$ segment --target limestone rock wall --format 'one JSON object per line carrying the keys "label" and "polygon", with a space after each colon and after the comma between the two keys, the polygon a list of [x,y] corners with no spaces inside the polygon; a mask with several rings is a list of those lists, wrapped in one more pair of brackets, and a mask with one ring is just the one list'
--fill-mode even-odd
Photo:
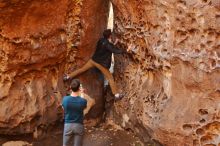
{"label": "limestone rock wall", "polygon": [[[80,66],[90,57],[94,50],[97,39],[100,37],[101,33],[106,26],[108,13],[108,2],[101,0],[88,0],[84,1],[78,0],[15,0],[11,1],[0,1],[0,134],[11,134],[32,133],[36,127],[44,127],[58,120],[62,120],[62,111],[58,111],[59,103],[65,93],[65,87],[62,80],[63,73],[72,71],[74,67],[76,68]],[[102,88],[103,80],[95,70],[89,72],[81,77],[83,83],[90,82],[94,82],[95,86],[91,88],[91,86],[85,86],[90,94],[93,98],[102,100]],[[93,118],[99,116],[102,111],[102,103],[98,103],[95,108],[99,109],[98,114],[92,114]],[[100,92],[94,94],[90,91],[98,89]]]}
{"label": "limestone rock wall", "polygon": [[220,2],[217,0],[133,0],[126,1],[120,0],[111,0],[114,6],[115,22],[114,28],[121,40],[121,47],[126,49],[129,44],[133,44],[127,55],[123,57],[116,57],[116,67],[115,71],[116,79],[120,88],[126,95],[122,100],[114,104],[112,118],[126,128],[132,129],[146,141],[153,139],[167,146],[196,146],[211,145],[220,146],[220,60]]}

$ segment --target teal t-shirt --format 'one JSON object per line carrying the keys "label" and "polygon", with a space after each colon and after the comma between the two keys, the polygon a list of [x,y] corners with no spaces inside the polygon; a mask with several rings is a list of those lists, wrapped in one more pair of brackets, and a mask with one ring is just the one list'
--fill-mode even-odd
{"label": "teal t-shirt", "polygon": [[65,123],[79,123],[83,124],[83,111],[86,107],[87,105],[87,101],[83,98],[82,98],[79,96],[75,97],[69,96],[64,96],[62,103],[62,105],[64,109],[64,117]]}

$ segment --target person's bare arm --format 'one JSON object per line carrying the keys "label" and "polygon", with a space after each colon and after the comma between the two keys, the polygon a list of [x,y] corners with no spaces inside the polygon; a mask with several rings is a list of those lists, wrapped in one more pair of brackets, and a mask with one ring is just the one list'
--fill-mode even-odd
{"label": "person's bare arm", "polygon": [[87,101],[87,105],[84,110],[84,115],[86,115],[95,104],[95,100],[89,96],[88,97],[88,93],[87,95],[86,92],[85,87],[84,89],[82,85],[80,85],[80,90],[82,98],[83,98]]}
{"label": "person's bare arm", "polygon": [[95,100],[86,94],[84,92],[84,99],[88,100],[87,101],[87,106],[84,110],[84,115],[86,115],[95,104]]}

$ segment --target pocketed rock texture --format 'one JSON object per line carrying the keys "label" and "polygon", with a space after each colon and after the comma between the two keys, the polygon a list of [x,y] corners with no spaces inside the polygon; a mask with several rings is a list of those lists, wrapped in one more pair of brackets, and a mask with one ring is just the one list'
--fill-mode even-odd
{"label": "pocketed rock texture", "polygon": [[220,1],[216,0],[149,0],[145,1],[137,0],[131,0],[127,1],[119,0],[112,0],[114,6],[115,22],[115,30],[121,40],[121,47],[126,49],[129,44],[133,44],[127,55],[122,58],[116,57],[116,79],[121,89],[125,94],[124,98],[114,104],[113,114],[109,116],[124,127],[133,130],[146,141],[154,140],[168,146],[220,146],[220,38]]}
{"label": "pocketed rock texture", "polygon": [[[0,2],[0,134],[14,134],[31,133],[40,128],[46,128],[49,124],[53,123],[57,120],[62,120],[62,111],[58,110],[59,104],[65,91],[62,79],[64,72],[70,72],[74,66],[76,68],[83,64],[90,57],[94,50],[96,42],[100,36],[107,23],[108,9],[108,2],[101,0],[88,0],[84,1],[78,0],[16,0],[10,1],[4,0]],[[96,70],[81,76],[83,83],[92,82],[97,85],[93,87],[86,86],[89,94],[98,101],[102,101],[102,90],[103,80]],[[92,117],[97,118],[102,111],[102,103],[98,102],[95,107],[97,111],[94,111]],[[90,91],[97,89],[101,91],[96,93]],[[84,61],[81,61],[83,57]]]}

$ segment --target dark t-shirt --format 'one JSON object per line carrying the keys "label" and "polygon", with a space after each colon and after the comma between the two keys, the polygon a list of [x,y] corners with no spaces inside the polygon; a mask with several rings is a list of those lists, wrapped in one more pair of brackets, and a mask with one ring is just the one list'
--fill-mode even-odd
{"label": "dark t-shirt", "polygon": [[93,56],[92,55],[92,60],[99,64],[100,64],[106,68],[110,68],[111,62],[112,53],[119,54],[123,53],[123,51],[119,49],[114,45],[110,42],[109,43],[108,39],[102,38],[97,42],[96,50]]}
{"label": "dark t-shirt", "polygon": [[86,107],[87,105],[87,101],[83,98],[82,98],[79,96],[75,97],[69,96],[64,96],[62,103],[62,105],[64,109],[64,117],[65,123],[79,123],[83,124],[83,111]]}

